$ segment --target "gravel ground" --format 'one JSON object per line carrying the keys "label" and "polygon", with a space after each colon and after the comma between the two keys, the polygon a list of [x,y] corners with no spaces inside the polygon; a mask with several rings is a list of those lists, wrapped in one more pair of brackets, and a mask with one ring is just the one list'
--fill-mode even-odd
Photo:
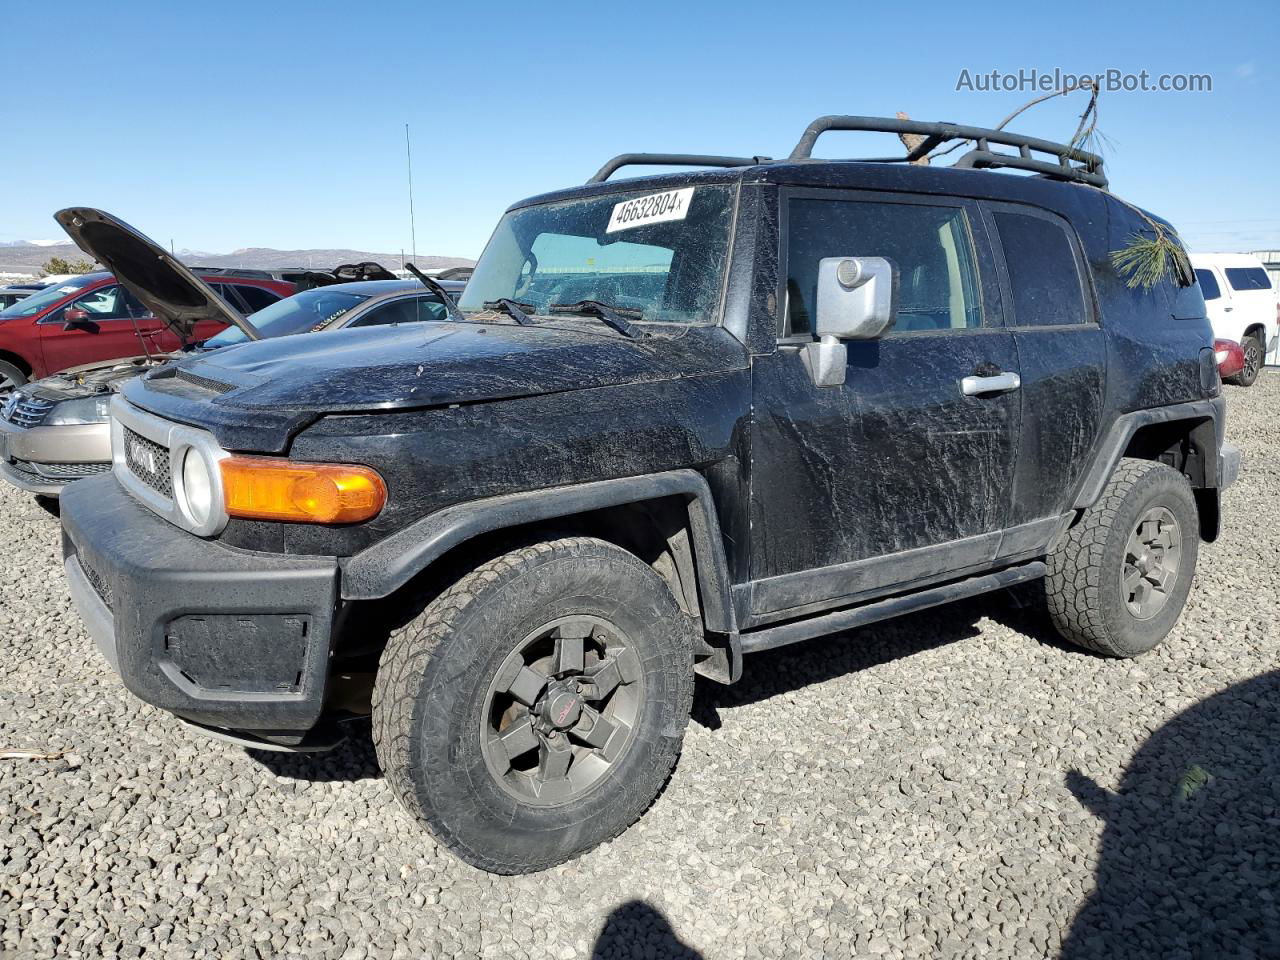
{"label": "gravel ground", "polygon": [[1178,627],[1159,650],[1132,663],[1103,660],[1061,645],[1040,615],[1003,593],[749,660],[740,686],[700,685],[682,759],[668,788],[644,819],[614,842],[546,874],[508,879],[478,873],[435,847],[394,804],[363,741],[320,759],[248,753],[186,733],[168,716],[129,698],[97,656],[69,605],[60,573],[57,521],[26,495],[0,491],[0,531],[12,554],[0,577],[0,621],[10,658],[0,685],[0,747],[67,752],[57,760],[0,760],[0,953],[6,956],[319,957],[799,957],[1280,956],[1280,677],[1277,650],[1279,539],[1268,533],[1280,512],[1280,372],[1268,369],[1253,389],[1228,388],[1230,438],[1245,450],[1244,476],[1226,495],[1224,536],[1202,552],[1196,586]]}

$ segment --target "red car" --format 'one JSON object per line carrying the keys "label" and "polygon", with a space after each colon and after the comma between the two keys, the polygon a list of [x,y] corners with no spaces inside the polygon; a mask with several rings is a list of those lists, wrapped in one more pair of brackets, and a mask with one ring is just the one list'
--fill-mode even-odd
{"label": "red car", "polygon": [[[13,386],[82,364],[174,351],[184,346],[177,335],[161,320],[154,316],[107,272],[98,272],[79,276],[47,288],[0,311],[0,392],[8,392]],[[295,285],[279,280],[219,275],[208,283],[237,312],[247,315],[295,293]],[[204,340],[225,328],[225,323],[208,320],[196,324],[194,340]]]}
{"label": "red car", "polygon": [[1239,374],[1245,366],[1245,355],[1241,345],[1231,340],[1217,338],[1214,342],[1215,358],[1217,362],[1221,379],[1226,380]]}

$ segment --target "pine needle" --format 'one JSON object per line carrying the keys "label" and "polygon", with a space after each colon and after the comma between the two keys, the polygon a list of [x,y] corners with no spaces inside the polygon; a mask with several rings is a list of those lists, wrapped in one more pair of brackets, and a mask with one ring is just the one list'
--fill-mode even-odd
{"label": "pine needle", "polygon": [[1142,233],[1132,234],[1126,247],[1109,253],[1112,266],[1125,278],[1126,285],[1130,288],[1150,289],[1167,277],[1177,281],[1191,275],[1191,265],[1184,249],[1175,236],[1155,222],[1148,220],[1154,229],[1154,236],[1147,236]]}

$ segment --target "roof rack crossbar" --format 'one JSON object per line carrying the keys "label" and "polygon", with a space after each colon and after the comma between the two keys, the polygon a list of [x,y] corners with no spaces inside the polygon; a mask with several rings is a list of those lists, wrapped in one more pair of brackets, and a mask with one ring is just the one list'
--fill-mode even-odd
{"label": "roof rack crossbar", "polygon": [[[866,158],[872,162],[910,162],[924,157],[938,146],[949,141],[974,141],[977,147],[965,154],[954,166],[964,168],[1008,168],[1028,170],[1056,179],[1084,183],[1104,188],[1108,185],[1101,156],[1069,145],[1001,130],[953,124],[876,117],[831,115],[818,118],[809,125],[789,157],[791,161],[811,161],[814,145],[821,134],[834,130],[923,135],[925,139],[905,155],[894,158]],[[989,149],[991,142],[1018,149],[1016,156]],[[1031,151],[1055,156],[1057,163],[1032,158]]]}
{"label": "roof rack crossbar", "polygon": [[588,184],[607,181],[614,172],[623,167],[636,165],[663,166],[737,167],[752,166],[770,161],[769,157],[739,157],[685,154],[629,153],[616,156],[609,161],[587,181]]}

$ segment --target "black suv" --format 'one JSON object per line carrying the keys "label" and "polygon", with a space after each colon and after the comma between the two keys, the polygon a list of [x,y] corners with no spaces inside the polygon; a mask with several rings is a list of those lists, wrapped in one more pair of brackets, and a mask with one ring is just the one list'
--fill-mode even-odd
{"label": "black suv", "polygon": [[[651,155],[617,157],[586,185],[519,202],[503,216],[455,310],[442,322],[258,342],[167,367],[130,382],[113,402],[114,474],[76,483],[61,501],[67,574],[77,607],[101,649],[134,694],[217,736],[259,748],[318,749],[341,738],[345,721],[369,716],[387,782],[412,814],[455,854],[486,870],[509,873],[547,868],[620,833],[650,805],[674,767],[698,674],[734,683],[744,655],[1042,577],[1052,620],[1067,638],[1098,653],[1128,657],[1155,647],[1179,618],[1201,543],[1217,536],[1220,492],[1237,474],[1239,454],[1222,444],[1224,407],[1203,299],[1189,270],[1133,287],[1110,258],[1156,222],[1108,192],[1097,156],[1004,131],[842,116],[815,121],[789,160]],[[160,249],[108,216],[82,208],[57,215],[82,248],[159,309],[207,302],[199,278],[148,287]],[[910,161],[950,140],[976,143],[955,167],[811,159],[813,141],[827,128],[919,133]],[[610,183],[614,170],[638,162],[714,168]]]}

